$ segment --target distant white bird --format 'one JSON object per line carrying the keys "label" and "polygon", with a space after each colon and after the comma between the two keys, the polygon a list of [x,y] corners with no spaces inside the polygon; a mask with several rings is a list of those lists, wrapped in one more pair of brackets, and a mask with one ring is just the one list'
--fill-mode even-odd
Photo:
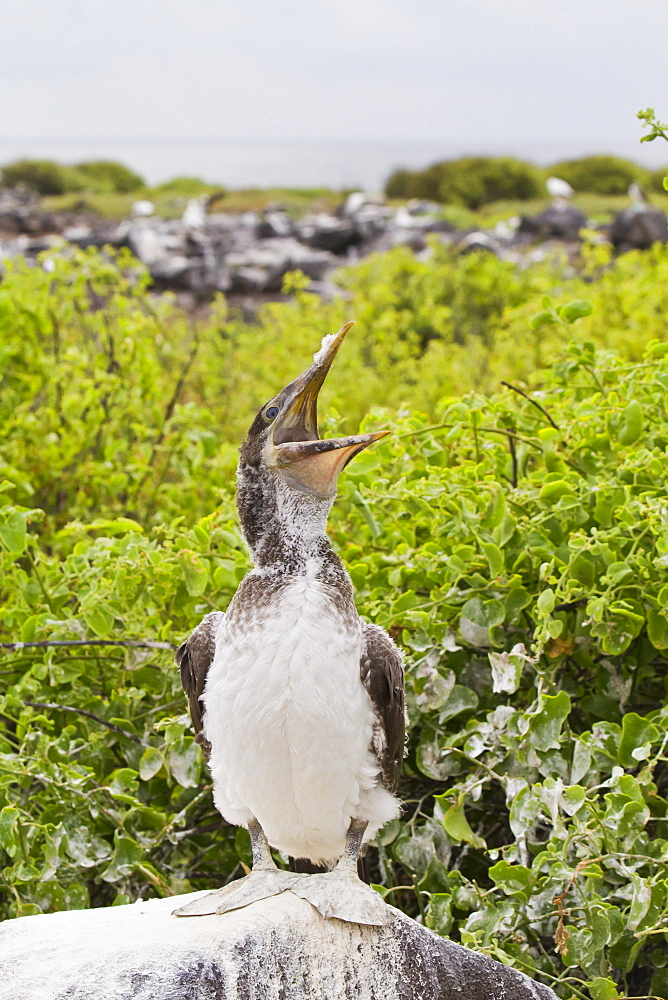
{"label": "distant white bird", "polygon": [[546,186],[548,193],[554,198],[562,198],[567,199],[573,196],[575,192],[568,182],[560,178],[551,176],[547,179]]}
{"label": "distant white bird", "polygon": [[148,217],[154,214],[155,208],[154,204],[148,200],[139,200],[134,202],[131,207],[131,214],[133,218]]}
{"label": "distant white bird", "polygon": [[648,210],[649,204],[646,194],[638,182],[632,182],[627,189],[632,201],[632,209],[638,212]]}
{"label": "distant white bird", "polygon": [[385,204],[385,199],[382,193],[359,191],[353,191],[347,198],[342,209],[342,215],[346,217],[350,217],[355,215],[365,207],[370,205],[379,206]]}
{"label": "distant white bird", "polygon": [[208,196],[204,195],[197,198],[189,199],[182,215],[182,222],[186,228],[195,230],[204,228],[206,221],[206,208],[208,201]]}

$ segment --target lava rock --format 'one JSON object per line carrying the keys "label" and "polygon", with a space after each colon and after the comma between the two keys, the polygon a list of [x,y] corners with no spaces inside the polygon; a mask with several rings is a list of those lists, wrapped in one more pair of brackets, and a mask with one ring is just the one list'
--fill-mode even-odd
{"label": "lava rock", "polygon": [[290,271],[300,270],[308,277],[317,281],[321,280],[332,270],[336,263],[334,257],[328,252],[303,246],[293,238],[262,240],[244,252],[228,254],[225,261],[231,275],[231,290],[235,292],[277,292],[281,290],[284,275]]}
{"label": "lava rock", "polygon": [[290,218],[285,212],[275,209],[267,209],[261,217],[258,227],[258,237],[262,239],[271,238],[284,238],[291,237],[294,232],[294,226]]}
{"label": "lava rock", "polygon": [[521,216],[518,232],[543,239],[555,238],[570,241],[579,239],[579,231],[587,225],[587,218],[582,212],[566,203],[560,204],[556,202],[542,212],[532,216]]}
{"label": "lava rock", "polygon": [[174,918],[171,911],[199,893],[123,906],[31,916],[5,921],[0,928],[0,1000],[261,1000],[279,997],[283,1000],[525,1000],[557,1000],[551,989],[496,961],[437,936],[399,911],[388,906],[391,921],[382,929],[323,919],[305,900],[287,892],[221,916]]}
{"label": "lava rock", "polygon": [[668,242],[668,221],[666,215],[658,209],[650,207],[641,207],[633,206],[617,214],[610,226],[608,235],[610,240],[618,251],[622,252],[634,249],[647,249],[655,242]]}
{"label": "lava rock", "polygon": [[337,255],[342,255],[352,246],[359,242],[359,234],[354,219],[340,219],[326,213],[320,213],[317,215],[305,217],[297,226],[297,235],[299,240],[311,248],[325,250]]}

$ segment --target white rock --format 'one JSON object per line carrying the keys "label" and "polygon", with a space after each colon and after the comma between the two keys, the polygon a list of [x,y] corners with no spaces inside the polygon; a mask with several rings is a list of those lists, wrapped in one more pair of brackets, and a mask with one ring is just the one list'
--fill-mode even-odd
{"label": "white rock", "polygon": [[60,912],[5,921],[0,928],[0,1000],[309,1000],[527,1000],[557,1000],[552,990],[528,979],[523,974],[441,938],[391,907],[392,919],[384,929],[323,919],[307,902],[288,892],[221,916],[174,918],[171,910],[201,893],[101,909]]}

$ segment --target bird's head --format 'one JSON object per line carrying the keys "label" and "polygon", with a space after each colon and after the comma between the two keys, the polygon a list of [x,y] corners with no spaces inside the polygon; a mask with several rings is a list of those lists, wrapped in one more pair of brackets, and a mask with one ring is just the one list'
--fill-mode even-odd
{"label": "bird's head", "polygon": [[258,412],[241,447],[238,475],[238,502],[245,529],[249,520],[266,522],[266,516],[275,512],[273,498],[277,496],[287,497],[294,508],[324,509],[326,514],[336,493],[338,477],[350,460],[369,445],[387,435],[388,430],[324,440],[319,437],[317,417],[318,395],[340,346],[353,323],[347,323],[337,333],[325,338],[311,365],[265,404]]}

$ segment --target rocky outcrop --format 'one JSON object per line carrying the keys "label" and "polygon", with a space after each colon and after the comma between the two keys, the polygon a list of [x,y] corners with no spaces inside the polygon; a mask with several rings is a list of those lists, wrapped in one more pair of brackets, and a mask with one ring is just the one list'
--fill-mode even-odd
{"label": "rocky outcrop", "polygon": [[522,216],[518,230],[519,233],[542,239],[555,238],[568,241],[579,240],[580,230],[587,225],[587,218],[583,213],[563,200],[556,199],[554,203],[542,212],[532,216]]}
{"label": "rocky outcrop", "polygon": [[171,915],[173,909],[199,894],[92,910],[61,912],[6,921],[0,928],[0,1000],[556,1000],[555,993],[517,971],[435,935],[400,912],[390,908],[392,915],[387,927],[371,927],[323,919],[305,900],[288,892],[221,916],[178,918]]}
{"label": "rocky outcrop", "polygon": [[646,204],[645,206],[633,206],[617,214],[611,224],[608,233],[609,239],[619,253],[634,249],[647,249],[656,242],[668,243],[668,221],[665,213]]}
{"label": "rocky outcrop", "polygon": [[[280,296],[286,272],[300,270],[311,280],[311,290],[327,298],[341,293],[330,279],[336,267],[403,245],[416,253],[429,252],[429,237],[435,238],[462,253],[486,251],[514,263],[543,259],[554,243],[576,254],[586,217],[558,193],[550,206],[540,213],[497,224],[494,230],[458,231],[443,218],[442,207],[432,202],[415,200],[398,207],[386,205],[382,196],[353,191],[335,213],[319,212],[294,221],[280,205],[270,205],[261,213],[207,213],[206,198],[190,199],[180,220],[155,217],[153,204],[147,200],[134,203],[131,218],[118,222],[94,216],[87,208],[52,214],[41,212],[38,201],[26,191],[0,191],[0,258],[21,255],[34,262],[40,252],[59,246],[128,247],[148,268],[157,291],[170,290],[186,293],[190,301],[208,300],[219,291],[235,298],[243,306]],[[667,237],[665,214],[642,203],[620,214],[609,228],[609,237],[617,249],[644,248]],[[550,178],[560,191],[571,188],[558,178]]]}

